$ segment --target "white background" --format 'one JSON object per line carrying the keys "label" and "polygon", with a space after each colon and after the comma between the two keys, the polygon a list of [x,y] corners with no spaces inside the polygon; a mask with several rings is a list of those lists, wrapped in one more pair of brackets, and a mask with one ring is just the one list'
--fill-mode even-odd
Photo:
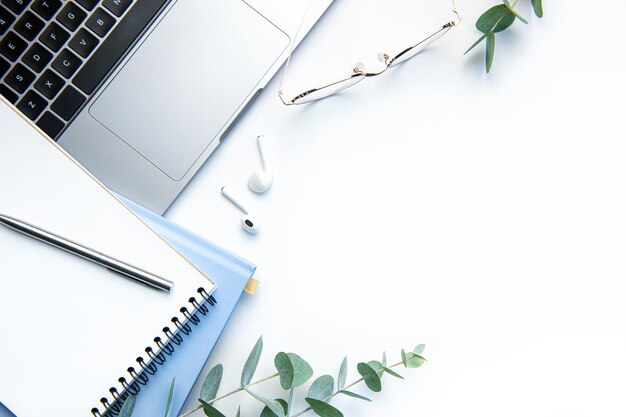
{"label": "white background", "polygon": [[[520,0],[518,10],[530,21],[498,35],[493,74],[484,74],[484,45],[464,57],[463,52],[480,36],[473,23],[493,2],[489,0],[458,0],[465,20],[425,53],[382,77],[368,80],[338,96],[305,107],[283,107],[276,94],[277,79],[270,84],[167,214],[167,217],[258,264],[259,293],[243,300],[208,364],[225,364],[224,389],[236,388],[243,362],[258,336],[264,335],[265,349],[257,377],[273,374],[273,355],[280,350],[302,354],[318,372],[335,374],[344,355],[350,356],[352,381],[358,377],[354,369],[357,361],[379,359],[385,349],[391,361],[399,360],[399,350],[425,342],[428,364],[417,370],[403,371],[405,382],[386,377],[382,394],[372,395],[373,404],[344,399],[335,403],[348,416],[590,416],[623,416],[626,412],[625,258],[626,242],[626,145],[624,141],[624,5],[616,0],[600,2],[546,0],[544,20],[533,17],[528,0]],[[291,95],[347,73],[359,59],[374,69],[378,51],[397,52],[450,18],[447,0],[389,0],[385,2],[338,0],[296,53],[286,89]],[[261,133],[267,135],[276,176],[273,190],[261,197],[246,189],[247,177],[260,165],[254,139]],[[244,196],[264,227],[258,236],[247,235],[239,226],[240,212],[219,195],[225,183]],[[218,407],[231,416],[242,403],[243,416],[257,416],[261,408],[244,394]],[[270,396],[281,394],[275,383],[259,390]]]}

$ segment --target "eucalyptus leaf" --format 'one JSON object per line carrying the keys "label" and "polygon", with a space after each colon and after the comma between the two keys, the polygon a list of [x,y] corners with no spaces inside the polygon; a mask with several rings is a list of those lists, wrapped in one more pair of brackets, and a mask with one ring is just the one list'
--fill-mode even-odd
{"label": "eucalyptus leaf", "polygon": [[319,400],[325,400],[333,394],[334,390],[334,380],[332,376],[328,375],[323,375],[318,378],[314,381],[309,389],[307,397]]}
{"label": "eucalyptus leaf", "polygon": [[375,370],[379,377],[381,379],[384,372],[384,366],[381,362],[375,361],[371,361],[367,363],[367,364]]}
{"label": "eucalyptus leaf", "polygon": [[236,415],[236,417],[241,417],[241,408],[239,405]]}
{"label": "eucalyptus leaf", "polygon": [[516,16],[506,4],[499,4],[501,5],[494,6],[481,15],[476,24],[476,28],[483,33],[487,34],[490,33],[496,33],[506,29],[514,23]]}
{"label": "eucalyptus leaf", "polygon": [[171,406],[171,405],[173,398],[175,383],[175,378],[173,378],[173,379],[170,386],[167,403],[166,406],[164,417],[168,417]]}
{"label": "eucalyptus leaf", "polygon": [[253,377],[259,362],[260,357],[263,349],[263,342],[261,336],[256,343],[245,363],[241,378],[241,387],[245,387],[249,385]]}
{"label": "eucalyptus leaf", "polygon": [[532,5],[535,13],[537,17],[542,18],[543,16],[543,11],[542,0],[532,0]]}
{"label": "eucalyptus leaf", "polygon": [[220,386],[223,374],[223,365],[219,364],[211,369],[207,375],[203,383],[200,394],[200,399],[204,400],[205,402],[209,402],[215,399]]}
{"label": "eucalyptus leaf", "polygon": [[346,390],[340,390],[339,393],[347,396],[371,402],[372,401],[368,398],[359,394],[354,393]]}
{"label": "eucalyptus leaf", "polygon": [[282,388],[286,390],[290,389],[292,387],[294,380],[294,367],[291,360],[287,354],[283,352],[279,352],[275,357],[274,363],[276,368],[278,371]]}
{"label": "eucalyptus leaf", "polygon": [[387,359],[386,352],[384,352],[382,358],[382,363],[383,367],[386,367],[387,365]]}
{"label": "eucalyptus leaf", "polygon": [[369,365],[365,363],[360,363],[356,366],[359,373],[364,379],[365,384],[371,391],[376,392],[380,392],[382,388],[381,380],[376,371]]}
{"label": "eucalyptus leaf", "polygon": [[383,368],[384,372],[385,372],[395,377],[400,379],[404,379],[405,378],[401,375],[390,369],[390,368],[385,367]]}
{"label": "eucalyptus leaf", "polygon": [[426,361],[426,360],[423,356],[414,354],[415,353],[410,352],[406,354],[406,367],[409,368],[417,368],[423,365]]}
{"label": "eucalyptus leaf", "polygon": [[267,407],[278,417],[285,417],[286,413],[281,405],[278,401],[269,399],[253,392],[246,388],[245,391],[257,400],[262,403]]}
{"label": "eucalyptus leaf", "polygon": [[287,353],[287,357],[288,356],[293,366],[294,372],[294,377],[292,386],[297,387],[301,386],[307,382],[313,375],[313,370],[309,364],[303,359],[295,353]]}
{"label": "eucalyptus leaf", "polygon": [[402,349],[401,352],[401,356],[402,362],[405,367],[409,367],[407,365],[407,357],[406,353],[404,349]]}
{"label": "eucalyptus leaf", "polygon": [[425,344],[419,344],[414,348],[413,353],[417,355],[422,355],[425,350],[426,346]]}
{"label": "eucalyptus leaf", "polygon": [[210,417],[227,417],[210,404],[202,400],[199,400],[202,406],[205,416]]}
{"label": "eucalyptus leaf", "polygon": [[346,381],[347,375],[347,357],[344,357],[344,358],[341,364],[337,381],[338,389],[342,389],[345,388]]}
{"label": "eucalyptus leaf", "polygon": [[[260,417],[277,417],[277,416],[269,407],[265,406],[262,411]],[[285,400],[281,399],[276,399],[275,401],[279,403],[282,407],[286,416],[288,408],[288,404]]]}
{"label": "eucalyptus leaf", "polygon": [[489,33],[487,37],[486,56],[486,68],[488,74],[492,68],[495,51],[495,36],[493,33]]}
{"label": "eucalyptus leaf", "polygon": [[131,417],[132,414],[135,406],[136,400],[136,396],[132,394],[128,396],[124,402],[122,407],[118,415],[118,417]]}
{"label": "eucalyptus leaf", "polygon": [[316,414],[321,417],[343,417],[343,413],[331,405],[325,402],[312,398],[305,398],[305,400]]}

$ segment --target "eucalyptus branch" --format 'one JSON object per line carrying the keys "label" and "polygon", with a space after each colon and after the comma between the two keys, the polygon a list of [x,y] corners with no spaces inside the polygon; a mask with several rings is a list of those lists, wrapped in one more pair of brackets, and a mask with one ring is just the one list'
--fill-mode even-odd
{"label": "eucalyptus branch", "polygon": [[[309,406],[298,413],[291,415],[295,389],[304,385],[313,378],[314,370],[303,358],[294,353],[279,352],[274,358],[274,363],[277,373],[251,383],[259,362],[263,347],[263,341],[260,337],[246,360],[241,376],[240,387],[218,396],[224,368],[221,364],[214,366],[209,372],[202,386],[199,398],[200,405],[180,415],[186,417],[201,409],[207,417],[227,417],[214,406],[216,402],[244,391],[265,406],[259,417],[300,417],[311,410],[321,417],[344,417],[343,413],[330,404],[331,399],[341,394],[348,397],[368,401],[372,400],[349,390],[363,382],[371,392],[380,392],[382,388],[382,379],[385,374],[402,379],[404,378],[392,369],[402,365],[406,368],[417,368],[423,365],[426,360],[422,355],[425,345],[419,345],[409,352],[401,351],[402,361],[387,367],[387,355],[383,353],[381,361],[359,362],[356,368],[361,377],[346,386],[348,367],[347,357],[343,359],[336,379],[329,375],[323,375],[312,381],[305,399]],[[285,391],[287,399],[269,399],[251,390],[250,388],[279,377],[281,388]],[[124,403],[119,417],[131,417],[136,398],[131,394]],[[168,417],[174,388],[174,380],[170,388],[165,417]],[[241,417],[241,406],[237,410],[236,417]]]}
{"label": "eucalyptus branch", "polygon": [[[527,20],[518,13],[515,8],[520,0],[515,0],[512,5],[509,0],[503,0],[503,3],[492,7],[480,16],[476,23],[476,28],[484,34],[465,52],[465,55],[485,40],[486,40],[486,52],[485,56],[486,62],[486,70],[488,74],[492,67],[494,58],[496,41],[495,34],[508,29],[517,19],[527,25]],[[543,9],[542,0],[531,0],[532,6],[537,17],[543,18]]]}

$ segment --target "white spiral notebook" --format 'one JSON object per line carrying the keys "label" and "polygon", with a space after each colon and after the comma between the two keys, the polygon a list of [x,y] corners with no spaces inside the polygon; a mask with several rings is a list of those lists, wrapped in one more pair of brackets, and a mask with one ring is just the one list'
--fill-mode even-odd
{"label": "white spiral notebook", "polygon": [[0,226],[0,400],[18,416],[92,417],[116,410],[116,400],[143,370],[154,366],[152,359],[178,339],[196,318],[194,312],[212,302],[213,283],[190,264],[65,153],[14,112],[5,102],[0,102],[0,213],[15,217],[172,280],[175,286],[169,294],[136,283],[93,264]]}

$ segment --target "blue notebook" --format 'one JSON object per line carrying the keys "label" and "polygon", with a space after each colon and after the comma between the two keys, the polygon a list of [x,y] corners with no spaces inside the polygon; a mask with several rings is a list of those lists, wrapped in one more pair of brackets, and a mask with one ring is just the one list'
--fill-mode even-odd
{"label": "blue notebook", "polygon": [[[184,340],[166,360],[150,378],[147,384],[142,386],[138,396],[133,417],[151,417],[163,415],[171,381],[176,377],[176,387],[171,409],[170,416],[178,416],[184,403],[207,359],[233,312],[249,280],[256,270],[256,266],[246,261],[210,242],[184,229],[156,214],[125,200],[126,204],[134,210],[150,226],[199,269],[209,277],[217,286],[214,296],[218,302],[210,307],[206,316],[200,316],[201,321],[188,336],[183,336]],[[5,408],[0,404],[0,417],[16,417]]]}

